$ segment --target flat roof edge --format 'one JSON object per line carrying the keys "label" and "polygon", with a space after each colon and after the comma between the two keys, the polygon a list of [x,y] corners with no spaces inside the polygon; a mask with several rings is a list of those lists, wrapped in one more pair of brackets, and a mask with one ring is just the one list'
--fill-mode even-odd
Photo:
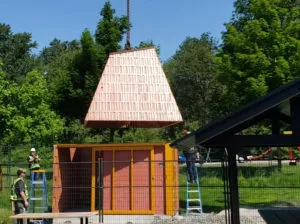
{"label": "flat roof edge", "polygon": [[168,144],[171,144],[168,142],[160,142],[146,143],[135,142],[131,143],[104,143],[84,144],[53,144],[58,148],[89,148],[106,147],[125,147],[137,145],[138,146],[160,146]]}

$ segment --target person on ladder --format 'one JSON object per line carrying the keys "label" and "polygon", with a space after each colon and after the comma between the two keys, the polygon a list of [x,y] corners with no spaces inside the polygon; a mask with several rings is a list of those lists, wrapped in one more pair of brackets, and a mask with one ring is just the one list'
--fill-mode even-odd
{"label": "person on ladder", "polygon": [[14,214],[18,214],[25,213],[26,209],[28,206],[28,193],[27,186],[24,180],[25,178],[26,170],[22,169],[18,169],[17,174],[18,178],[15,180],[14,181],[11,187],[11,190],[10,199],[12,203],[12,209],[14,213]]}
{"label": "person on ladder", "polygon": [[[199,160],[197,150],[193,147],[190,149],[183,150],[183,153],[186,159],[186,164],[188,175],[188,182],[192,184],[195,184],[198,178],[197,175],[197,169],[195,165],[196,160]],[[187,129],[184,129],[182,132],[183,135],[186,135],[190,133]]]}
{"label": "person on ladder", "polygon": [[[36,153],[36,152],[35,148],[31,148],[30,150],[30,154],[27,159],[29,170],[30,168],[31,174],[32,175],[33,175],[32,171],[35,170],[39,170],[40,168],[40,163],[39,165],[40,160],[39,156]],[[36,177],[36,175],[34,178],[35,181]]]}

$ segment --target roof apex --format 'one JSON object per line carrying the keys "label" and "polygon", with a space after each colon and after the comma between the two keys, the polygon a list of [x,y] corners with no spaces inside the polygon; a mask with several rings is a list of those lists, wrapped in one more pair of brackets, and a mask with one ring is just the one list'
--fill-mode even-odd
{"label": "roof apex", "polygon": [[155,47],[153,46],[149,46],[151,47],[136,48],[127,50],[123,49],[119,51],[115,52],[111,52],[109,55],[123,54],[124,53],[134,52],[146,50],[153,49],[155,50]]}

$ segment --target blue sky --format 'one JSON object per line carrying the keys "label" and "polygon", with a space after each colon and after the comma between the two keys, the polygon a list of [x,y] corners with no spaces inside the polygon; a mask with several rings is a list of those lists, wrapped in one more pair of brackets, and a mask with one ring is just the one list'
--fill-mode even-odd
{"label": "blue sky", "polygon": [[[193,37],[198,37],[204,32],[209,32],[220,41],[222,31],[224,31],[224,23],[230,20],[232,13],[234,0],[131,0],[131,21],[132,25],[131,40],[132,46],[136,45],[141,41],[151,40],[160,45],[161,51],[161,57],[164,62],[176,52],[181,42],[188,36]],[[93,34],[100,17],[100,11],[104,4],[105,0],[20,0],[0,0],[0,22],[11,25],[13,32],[28,32],[32,34],[33,38],[39,45],[38,49],[33,52],[37,53],[50,43],[55,37],[61,40],[66,40],[79,39],[82,31],[87,27]],[[117,15],[124,15],[126,12],[126,0],[110,0],[111,4],[116,10]]]}

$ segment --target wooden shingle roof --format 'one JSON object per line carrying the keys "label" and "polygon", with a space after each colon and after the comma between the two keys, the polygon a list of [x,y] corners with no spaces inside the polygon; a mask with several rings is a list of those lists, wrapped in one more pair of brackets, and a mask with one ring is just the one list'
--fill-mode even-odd
{"label": "wooden shingle roof", "polygon": [[182,122],[182,117],[163,70],[155,48],[149,48],[139,49],[119,52],[110,54],[106,65],[93,98],[85,119],[85,125],[92,127],[114,127],[118,128],[125,127],[137,127],[149,128],[164,127],[176,124]]}

